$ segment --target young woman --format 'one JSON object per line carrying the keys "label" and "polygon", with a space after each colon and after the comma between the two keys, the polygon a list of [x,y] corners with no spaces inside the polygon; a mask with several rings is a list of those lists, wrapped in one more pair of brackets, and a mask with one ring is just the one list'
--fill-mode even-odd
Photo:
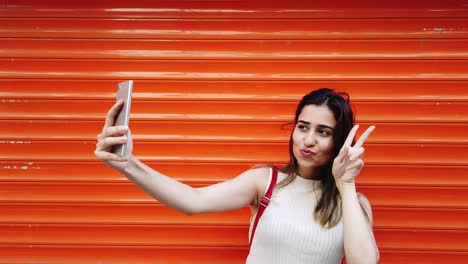
{"label": "young woman", "polygon": [[231,180],[201,188],[192,188],[152,169],[130,154],[122,158],[110,152],[112,146],[129,141],[129,154],[132,148],[130,132],[128,137],[122,136],[129,131],[127,127],[113,127],[114,119],[123,102],[118,102],[109,110],[102,133],[98,135],[98,141],[95,152],[96,157],[112,168],[120,172],[130,180],[163,204],[190,215],[201,213],[218,212],[237,209],[250,205],[255,218],[261,200],[272,180],[273,171],[277,170],[278,179],[268,206],[259,222],[252,240],[247,263],[340,263],[344,255],[348,264],[378,263],[379,255],[372,229],[372,214],[369,202],[363,195],[356,192],[355,180],[364,165],[362,158],[364,151],[363,145],[375,126],[370,126],[354,144],[353,140],[359,125],[354,125],[354,116],[349,104],[349,96],[323,87],[304,96],[298,106],[295,115],[295,126],[290,138],[289,147],[290,161],[286,166],[280,169],[272,167],[260,167],[248,170]]}

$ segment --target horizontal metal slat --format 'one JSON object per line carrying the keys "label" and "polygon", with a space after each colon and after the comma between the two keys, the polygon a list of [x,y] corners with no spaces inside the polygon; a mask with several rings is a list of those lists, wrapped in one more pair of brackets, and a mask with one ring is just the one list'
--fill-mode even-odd
{"label": "horizontal metal slat", "polygon": [[350,5],[348,1],[318,2],[302,1],[214,1],[132,1],[132,5],[125,1],[101,1],[90,4],[67,2],[53,0],[27,1],[22,0],[0,7],[0,17],[41,17],[46,18],[55,17],[59,18],[68,17],[93,18],[130,18],[137,19],[160,18],[283,18],[352,18],[356,17],[363,18],[374,18],[441,17],[466,17],[467,9],[464,0],[446,1],[413,1],[409,2],[395,1],[388,2],[360,1]]}
{"label": "horizontal metal slat", "polygon": [[[209,142],[213,141],[224,142],[287,142],[293,125],[289,125],[288,128],[282,128],[283,123],[277,122],[260,122],[256,123],[250,122],[170,122],[163,122],[156,125],[151,122],[142,122],[136,121],[131,124],[132,135],[135,140],[156,141],[180,141]],[[0,120],[0,139],[17,140],[22,140],[26,141],[35,140],[95,140],[97,135],[102,130],[103,122],[88,121],[74,122],[76,121],[12,120]]]}
{"label": "horizontal metal slat", "polygon": [[[129,182],[124,176],[109,168],[97,160],[90,162],[39,162],[35,161],[15,162],[10,162],[2,161],[0,167],[0,181],[10,181],[15,182],[19,181],[44,182],[104,182],[108,183]],[[188,184],[212,183],[227,180],[254,166],[253,164],[234,164],[226,163],[214,165],[210,163],[192,163],[181,160],[179,164],[146,162],[146,164],[169,176],[183,181]]]}
{"label": "horizontal metal slat", "polygon": [[[0,181],[5,182],[59,182],[63,183],[70,182],[102,182],[107,183],[128,182],[126,178],[97,161],[91,162],[52,162],[30,161],[2,161],[0,167]],[[432,164],[426,165],[382,165],[366,164],[364,168],[357,179],[358,185],[402,186],[451,187],[468,187],[468,180],[466,176],[467,166],[436,166]],[[211,184],[230,179],[253,167],[255,163],[219,163],[215,164],[205,163],[192,163],[181,160],[170,163],[146,162],[146,164],[160,172],[189,184]]]}
{"label": "horizontal metal slat", "polygon": [[[2,212],[0,216],[0,224],[91,224],[124,225],[154,224],[166,225],[170,224],[185,225],[215,225],[219,226],[230,225],[248,225],[251,216],[249,207],[240,210],[222,213],[205,214],[193,215],[189,217],[172,209],[160,204],[91,204],[69,203],[55,204],[31,202],[33,203],[0,203],[0,208]],[[384,228],[405,229],[468,230],[468,209],[403,208],[393,208],[373,206],[373,216],[374,228],[380,229]]]}
{"label": "horizontal metal slat", "polygon": [[57,204],[39,203],[20,204],[16,203],[0,203],[0,209],[4,212],[0,216],[0,224],[94,224],[117,225],[190,225],[209,226],[213,225],[222,226],[247,226],[250,218],[250,210],[248,207],[238,210],[221,213],[201,214],[188,216],[175,210],[160,204],[90,204],[68,203]]}
{"label": "horizontal metal slat", "polygon": [[[222,258],[224,264],[237,264],[244,263],[249,250],[246,246],[240,247],[199,247],[195,246],[187,247],[177,247],[139,246],[141,247],[123,246],[116,247],[106,246],[75,246],[53,245],[49,246],[45,245],[0,245],[0,255],[1,263],[32,263],[43,262],[53,264],[60,264],[68,262],[72,258],[76,264],[98,263],[99,262],[120,264],[135,263],[152,263],[157,262],[186,263],[189,258],[191,263],[199,264],[216,263]],[[435,264],[443,264],[447,263],[456,264],[465,264],[468,257],[468,252],[446,251],[415,251],[385,250],[380,249],[380,264],[424,264],[428,263]]]}
{"label": "horizontal metal slat", "polygon": [[26,224],[24,225],[0,225],[0,244],[15,245],[33,244],[38,245],[78,245],[87,246],[91,245],[124,246],[178,246],[237,247],[246,246],[248,242],[248,226],[185,226],[163,225],[91,225],[87,226],[81,225],[38,225]]}
{"label": "horizontal metal slat", "polygon": [[468,208],[468,188],[464,187],[412,187],[408,186],[402,187],[368,186],[363,186],[358,188],[358,191],[362,192],[371,202],[373,206],[386,207],[398,207],[403,208],[420,207],[443,208],[457,208],[464,209]]}
{"label": "horizontal metal slat", "polygon": [[[271,142],[283,143],[288,141],[294,125],[281,122],[183,122],[160,121],[156,122],[133,121],[130,126],[133,137],[136,141],[169,141],[192,142],[260,142],[264,143]],[[13,141],[54,140],[71,141],[94,140],[103,127],[103,121],[77,121],[55,120],[0,120],[0,140]],[[372,123],[378,129],[366,142],[371,143],[402,143],[415,144],[422,143],[445,144],[468,144],[468,124],[446,123]],[[360,123],[361,128],[357,135],[358,138],[369,124]]]}
{"label": "horizontal metal slat", "polygon": [[[468,187],[468,179],[466,176],[466,171],[468,167],[462,166],[432,166],[435,164],[428,164],[427,166],[409,165],[373,165],[367,162],[357,179],[357,183],[365,185],[398,186],[420,186],[435,187],[439,186],[464,187]],[[365,162],[367,159],[367,153],[364,157]]]}
{"label": "horizontal metal slat", "polygon": [[[111,203],[115,204],[136,203],[156,203],[156,201],[136,186],[132,184],[104,184],[92,183],[94,184],[76,183],[71,184],[63,183],[11,183],[7,182],[0,185],[0,202],[29,203],[33,202],[50,203]],[[368,186],[358,186],[358,190],[367,196],[374,207],[429,208],[435,208],[468,209],[468,187],[390,187]]]}
{"label": "horizontal metal slat", "polygon": [[460,264],[465,264],[466,260],[468,257],[468,252],[459,252],[455,251],[451,252],[435,251],[408,251],[380,250],[380,255],[381,257],[379,263],[384,264],[425,264],[429,263],[434,264],[443,264],[447,263]]}
{"label": "horizontal metal slat", "polygon": [[271,40],[254,41],[244,40],[220,40],[216,41],[200,40],[149,40],[77,39],[23,39],[11,38],[0,41],[0,57],[9,58],[59,58],[80,59],[84,58],[93,59],[140,59],[144,60],[167,59],[232,59],[236,60],[241,59],[247,60],[254,59],[353,59],[407,59],[411,60],[418,59],[468,59],[468,45],[467,40],[450,40],[428,39],[423,41],[418,39],[410,40],[318,40],[311,41],[305,40],[285,40],[281,41]]}
{"label": "horizontal metal slat", "polygon": [[[159,161],[214,162],[259,162],[268,160],[274,163],[282,161],[287,155],[287,144],[252,144],[230,143],[213,143],[199,144],[187,142],[188,143],[178,144],[169,142],[153,143],[149,142],[141,145],[140,149],[134,153],[143,159],[154,159]],[[0,159],[7,160],[18,160],[37,161],[41,160],[56,161],[82,161],[97,160],[94,156],[95,142],[38,142],[34,141],[28,142],[21,141],[17,142],[0,142],[2,145],[0,152]],[[45,150],[47,150],[47,155],[43,155]]]}
{"label": "horizontal metal slat", "polygon": [[[0,245],[0,263],[29,263],[33,264],[37,263],[60,264],[72,262],[76,264],[102,263],[125,264],[132,263],[136,264],[155,263],[187,263],[187,259],[192,263],[196,264],[217,263],[222,260],[224,264],[239,264],[245,262],[248,251],[246,246],[238,247],[208,246],[210,247],[196,246],[178,246],[174,247],[154,246],[90,246],[44,245]],[[157,238],[157,233],[153,235]]]}
{"label": "horizontal metal slat", "polygon": [[[274,121],[292,119],[291,115],[294,113],[295,104],[291,103],[279,102],[275,104],[263,102],[218,102],[188,101],[190,102],[164,101],[160,102],[154,101],[133,102],[131,117],[132,120],[156,119],[162,118],[168,120],[200,120],[222,121]],[[107,111],[114,103],[114,101],[107,102],[92,100],[6,100],[0,103],[0,119],[46,119],[69,120],[100,120],[104,121]],[[288,117],[284,116],[287,111]],[[154,113],[155,110],[160,113]]]}
{"label": "horizontal metal slat", "polygon": [[454,81],[468,80],[468,63],[464,60],[417,60],[409,62],[405,60],[276,60],[269,61],[261,60],[159,60],[92,60],[82,59],[70,60],[50,59],[46,60],[36,59],[0,59],[0,78],[90,79],[132,79],[136,80],[145,79],[176,80],[236,80],[240,81],[255,80],[321,81],[328,80],[405,80],[420,81],[437,80]]}
{"label": "horizontal metal slat", "polygon": [[[176,121],[180,122],[193,121],[202,122],[207,121],[240,122],[292,122],[297,102],[246,102],[240,101],[232,102],[215,101],[211,102],[203,101],[140,101],[132,104],[131,117],[131,123],[135,121]],[[396,123],[417,122],[466,123],[468,119],[468,102],[397,102],[354,102],[352,106],[355,112],[358,123]],[[113,101],[106,102],[95,100],[38,100],[16,99],[0,101],[0,119],[33,120],[72,120],[76,121],[89,120],[104,120],[107,112],[114,103]]]}
{"label": "horizontal metal slat", "polygon": [[71,203],[75,202],[86,203],[105,203],[124,204],[139,203],[156,204],[155,200],[136,186],[131,184],[77,184],[43,183],[38,182],[34,183],[4,183],[0,189],[0,202],[23,203],[23,202],[54,203]]}
{"label": "horizontal metal slat", "polygon": [[375,236],[380,249],[403,250],[412,250],[453,251],[459,251],[464,252],[468,251],[468,231],[452,230],[454,231],[442,230],[437,231],[435,230],[417,230],[412,231],[402,230],[387,229],[385,230],[375,230]]}
{"label": "horizontal metal slat", "polygon": [[396,229],[428,229],[426,230],[434,229],[467,230],[468,226],[468,211],[465,209],[452,209],[444,208],[440,209],[426,208],[399,208],[377,207],[374,206],[372,210],[373,212],[373,224],[375,228]]}
{"label": "horizontal metal slat", "polygon": [[[148,100],[162,101],[167,100],[175,100],[198,101],[202,100],[217,101],[235,100],[250,101],[298,102],[302,96],[317,88],[328,87],[341,91],[348,92],[352,101],[410,101],[414,102],[435,101],[468,101],[468,81],[406,81],[402,80],[378,81],[339,81],[335,80],[321,81],[314,80],[306,81],[215,81],[182,81],[160,80],[137,80],[134,84],[133,98],[135,101]],[[114,99],[117,83],[122,80],[86,80],[54,79],[0,79],[1,90],[0,95],[4,100],[17,99],[69,99],[73,100],[90,99]]]}
{"label": "horizontal metal slat", "polygon": [[[205,227],[161,226],[104,226],[100,225],[94,226],[66,225],[61,226],[39,225],[0,225],[0,244],[15,245],[73,245],[88,246],[92,245],[99,246],[191,246],[227,246],[238,247],[247,246],[248,240],[248,226],[232,227],[226,226],[222,227],[210,226]],[[459,251],[464,252],[468,251],[468,231],[407,230],[394,230],[376,229],[375,234],[379,248],[383,250],[426,250],[449,251]],[[439,239],[431,239],[435,236]]]}
{"label": "horizontal metal slat", "polygon": [[[387,39],[430,38],[468,38],[467,20],[463,18],[449,18],[429,19],[423,18],[413,19],[358,19],[354,18],[346,19],[270,19],[266,20],[252,19],[157,19],[100,19],[90,18],[86,19],[52,18],[1,18],[0,38],[80,38],[95,39],[99,38],[128,39],[263,39],[357,39],[383,38]],[[397,22],[399,27],[394,27]]]}
{"label": "horizontal metal slat", "polygon": [[[184,143],[168,142],[147,142],[141,143],[135,142],[133,154],[143,160],[147,160],[167,162],[178,162],[247,163],[267,163],[278,164],[285,163],[288,158],[288,143],[281,144],[275,143],[264,144],[260,143],[200,143],[188,142]],[[465,145],[440,145],[420,144],[416,145],[402,144],[367,144],[365,160],[368,164],[397,165],[451,165],[464,166],[468,165],[468,155]],[[7,161],[65,161],[74,162],[96,160],[94,156],[95,142],[37,141],[0,141],[0,159]],[[44,154],[47,149],[47,155]]]}

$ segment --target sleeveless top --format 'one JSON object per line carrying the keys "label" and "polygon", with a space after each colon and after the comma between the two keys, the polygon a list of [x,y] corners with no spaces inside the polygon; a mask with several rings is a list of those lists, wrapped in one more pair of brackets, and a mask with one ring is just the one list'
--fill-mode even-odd
{"label": "sleeveless top", "polygon": [[[280,188],[275,187],[269,204],[259,221],[257,227],[246,263],[249,264],[301,263],[340,264],[344,256],[343,235],[343,225],[342,220],[335,226],[329,229],[323,228],[319,223],[315,221],[313,213],[317,200],[320,194],[320,185],[318,181],[305,179],[297,175],[292,183]],[[287,175],[279,172],[278,175],[278,183],[285,179]],[[252,231],[253,219],[256,219],[253,215],[250,227],[250,234]]]}

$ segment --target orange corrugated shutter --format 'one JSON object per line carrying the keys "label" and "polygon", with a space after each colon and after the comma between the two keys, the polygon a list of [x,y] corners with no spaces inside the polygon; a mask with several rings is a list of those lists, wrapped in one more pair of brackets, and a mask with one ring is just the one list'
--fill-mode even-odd
{"label": "orange corrugated shutter", "polygon": [[268,1],[55,1],[5,0],[0,5],[0,263],[243,263],[247,254],[249,210],[187,217],[156,202],[123,177],[94,159],[95,136],[100,132],[106,112],[114,100],[117,81],[135,79],[131,126],[135,141],[135,154],[154,168],[193,186],[202,186],[231,178],[255,164],[264,163],[282,164],[286,161],[289,130],[282,129],[282,125],[291,121],[296,104],[302,95],[314,88],[326,86],[350,92],[359,124],[378,126],[366,146],[366,167],[359,179],[358,187],[373,204],[375,232],[383,264],[430,263],[465,263],[468,259],[468,81],[468,7],[465,0],[437,1]]}

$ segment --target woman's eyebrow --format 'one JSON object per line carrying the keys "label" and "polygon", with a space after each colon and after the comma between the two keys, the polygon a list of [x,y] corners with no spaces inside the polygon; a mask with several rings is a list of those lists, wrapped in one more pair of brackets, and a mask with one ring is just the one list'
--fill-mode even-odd
{"label": "woman's eyebrow", "polygon": [[323,128],[327,128],[331,130],[334,130],[334,128],[330,126],[321,124],[319,125],[318,126],[318,127]]}
{"label": "woman's eyebrow", "polygon": [[[327,128],[331,130],[334,130],[334,128],[330,126],[322,124],[319,124],[318,127],[321,128]],[[311,123],[307,121],[302,120],[298,120],[298,123],[302,123],[306,125],[310,125]]]}

